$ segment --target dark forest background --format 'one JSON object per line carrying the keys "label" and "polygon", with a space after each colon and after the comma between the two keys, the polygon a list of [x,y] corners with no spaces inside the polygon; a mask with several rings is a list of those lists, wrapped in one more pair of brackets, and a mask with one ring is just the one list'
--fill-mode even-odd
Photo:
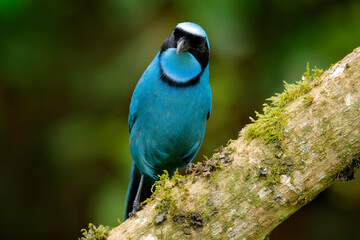
{"label": "dark forest background", "polygon": [[[128,145],[127,115],[132,92],[138,80],[159,49],[163,42],[178,22],[191,21],[199,24],[207,31],[211,46],[210,81],[213,93],[213,109],[202,148],[196,159],[201,160],[203,155],[211,156],[215,148],[226,144],[228,140],[237,138],[238,132],[255,115],[254,110],[261,111],[263,100],[283,90],[283,80],[291,83],[300,80],[307,62],[324,70],[360,45],[360,0],[309,0],[295,1],[279,0],[237,1],[229,0],[215,1],[185,0],[181,1],[157,0],[89,0],[85,1],[61,0],[0,0],[0,215],[1,239],[77,239],[80,235],[80,229],[86,227],[89,222],[114,226],[118,225],[117,218],[122,219],[131,161]],[[360,174],[357,179],[348,183],[337,183],[279,226],[272,234],[272,239],[329,239],[360,239]]]}

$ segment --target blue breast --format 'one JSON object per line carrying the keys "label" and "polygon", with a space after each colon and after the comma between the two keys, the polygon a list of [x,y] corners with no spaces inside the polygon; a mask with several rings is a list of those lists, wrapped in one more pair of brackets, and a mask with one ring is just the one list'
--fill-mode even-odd
{"label": "blue breast", "polygon": [[180,52],[178,55],[175,48],[170,48],[163,52],[161,58],[160,63],[165,74],[174,81],[183,83],[195,77],[200,73],[202,69],[200,64],[193,55],[188,52]]}
{"label": "blue breast", "polygon": [[[134,161],[140,172],[156,179],[158,174],[162,174],[164,169],[168,170],[171,174],[177,168],[182,168],[195,156],[201,145],[204,135],[207,116],[211,110],[211,92],[208,80],[209,74],[207,66],[200,77],[200,81],[197,84],[181,88],[172,86],[161,80],[161,75],[159,57],[159,53],[149,66],[139,81],[132,98],[129,117],[130,141],[130,150]],[[180,81],[197,76],[201,70],[200,66],[191,54],[187,55],[178,55],[170,54],[165,56],[173,63],[184,61],[183,63],[188,63],[194,60],[193,64],[177,64],[173,65],[168,62],[162,64],[164,70],[174,74],[173,78]],[[182,71],[174,66],[186,67],[188,71]],[[168,49],[169,52],[174,50]]]}

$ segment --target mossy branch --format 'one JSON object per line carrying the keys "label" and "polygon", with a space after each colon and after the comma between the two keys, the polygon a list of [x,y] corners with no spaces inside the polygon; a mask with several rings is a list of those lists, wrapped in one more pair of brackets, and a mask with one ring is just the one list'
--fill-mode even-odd
{"label": "mossy branch", "polygon": [[108,240],[133,239],[263,239],[278,225],[296,211],[309,202],[336,180],[347,180],[353,177],[354,171],[360,164],[360,47],[323,73],[316,68],[311,75],[309,68],[298,84],[285,84],[285,92],[269,99],[272,103],[264,105],[264,114],[257,114],[258,119],[243,129],[238,139],[230,142],[229,146],[221,149],[210,159],[195,166],[192,174],[184,176],[176,175],[171,179],[165,176],[147,205],[138,213],[138,217],[128,219],[110,232]]}

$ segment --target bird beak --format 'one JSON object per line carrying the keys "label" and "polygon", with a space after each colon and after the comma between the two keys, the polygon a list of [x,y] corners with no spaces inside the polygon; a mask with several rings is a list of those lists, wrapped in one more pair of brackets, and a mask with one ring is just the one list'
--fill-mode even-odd
{"label": "bird beak", "polygon": [[188,50],[190,47],[190,45],[188,41],[183,38],[182,38],[178,41],[177,46],[177,48],[176,53],[178,54],[182,51]]}

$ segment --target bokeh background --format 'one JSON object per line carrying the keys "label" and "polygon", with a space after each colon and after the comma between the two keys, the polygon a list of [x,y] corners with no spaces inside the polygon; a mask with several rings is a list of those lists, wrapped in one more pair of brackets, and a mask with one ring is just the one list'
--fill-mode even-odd
{"label": "bokeh background", "polygon": [[[118,224],[117,219],[123,216],[125,195],[129,177],[131,159],[128,147],[127,115],[132,92],[140,76],[156,54],[162,43],[178,22],[191,21],[198,23],[207,31],[211,46],[210,78],[213,94],[213,113],[208,123],[205,139],[197,161],[204,155],[210,156],[214,149],[237,137],[239,131],[249,120],[255,110],[260,111],[265,98],[282,91],[283,80],[292,83],[300,79],[307,62],[320,68],[327,68],[360,45],[360,0],[306,0],[298,1],[276,0],[239,1],[227,0],[218,1],[184,0],[180,1],[158,0],[88,0],[84,1],[64,0],[0,0],[0,200],[0,239],[77,239],[80,235],[80,229],[86,227],[89,222],[114,226]],[[360,239],[360,174],[357,179],[348,183],[337,183],[283,223],[273,232],[272,239]]]}

